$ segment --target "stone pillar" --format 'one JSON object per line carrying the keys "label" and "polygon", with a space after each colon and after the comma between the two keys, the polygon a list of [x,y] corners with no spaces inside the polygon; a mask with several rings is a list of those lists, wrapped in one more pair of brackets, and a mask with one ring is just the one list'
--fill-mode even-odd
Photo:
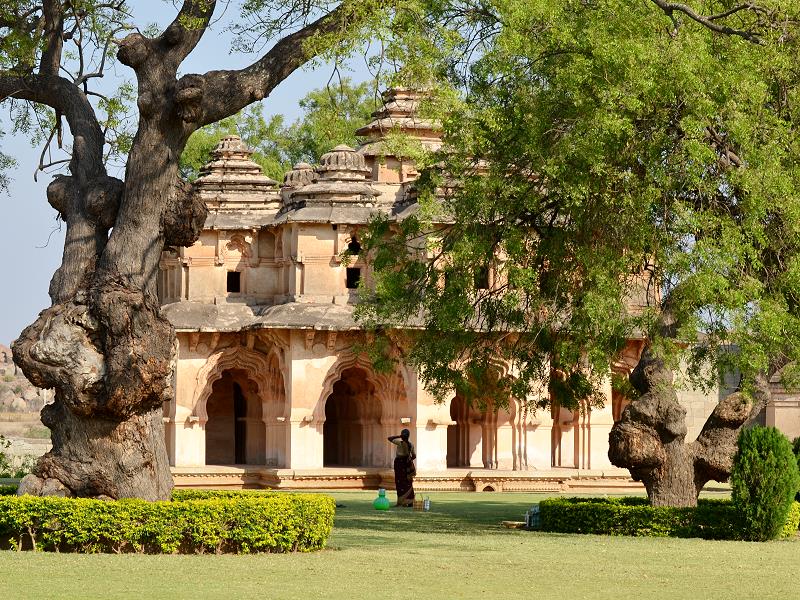
{"label": "stone pillar", "polygon": [[574,468],[577,466],[576,461],[576,446],[575,427],[576,413],[563,408],[558,405],[554,405],[552,410],[553,416],[552,441],[552,466],[559,468]]}
{"label": "stone pillar", "polygon": [[175,450],[169,450],[171,462],[175,467],[198,466],[205,466],[205,424],[195,410],[194,400],[203,390],[197,388],[206,386],[206,381],[198,381],[198,373],[208,360],[208,352],[199,352],[196,344],[191,350],[187,334],[178,334],[179,358],[175,372],[176,393],[174,404],[170,408],[169,422],[165,426],[171,429],[169,439]]}
{"label": "stone pillar", "polygon": [[415,389],[409,390],[408,403],[412,410],[416,409],[416,415],[399,415],[402,417],[416,417],[415,427],[412,431],[412,437],[416,437],[415,445],[417,454],[417,470],[440,472],[447,469],[447,427],[450,422],[449,410],[446,405],[437,403],[434,398],[424,387],[418,377],[414,377]]}
{"label": "stone pillar", "polygon": [[514,399],[509,399],[509,409],[505,409],[498,411],[496,419],[496,450],[495,454],[496,458],[496,463],[495,468],[506,470],[514,470],[518,468],[518,461],[515,455],[516,437],[513,423],[514,419]]}
{"label": "stone pillar", "polygon": [[550,411],[541,409],[537,412],[525,412],[523,435],[524,439],[523,445],[527,467],[540,470],[546,470],[552,468],[552,454],[551,450],[553,421]]}
{"label": "stone pillar", "polygon": [[580,467],[594,470],[613,469],[608,457],[609,439],[609,433],[614,424],[611,379],[606,379],[603,384],[603,392],[605,397],[604,408],[591,408],[586,417],[586,425],[584,429],[586,440],[584,444],[584,452],[585,458],[581,461],[586,465]]}

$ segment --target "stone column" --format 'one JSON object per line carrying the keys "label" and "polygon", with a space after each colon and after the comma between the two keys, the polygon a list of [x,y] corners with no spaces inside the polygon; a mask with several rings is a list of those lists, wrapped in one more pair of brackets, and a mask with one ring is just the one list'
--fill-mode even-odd
{"label": "stone column", "polygon": [[500,410],[497,414],[495,427],[496,461],[495,468],[506,470],[513,470],[517,468],[518,461],[515,456],[515,439],[516,437],[513,424],[514,416],[513,399],[509,399],[510,404],[509,409]]}
{"label": "stone column", "polygon": [[415,390],[410,391],[408,404],[411,410],[415,409],[416,415],[400,415],[400,417],[407,417],[416,418],[415,427],[412,431],[412,437],[416,437],[415,445],[417,454],[417,470],[439,472],[446,470],[447,466],[447,427],[450,422],[449,410],[445,405],[436,403],[435,399],[424,387],[419,378],[415,377]]}
{"label": "stone column", "polygon": [[584,429],[586,437],[584,445],[584,453],[585,457],[582,461],[581,468],[597,470],[614,469],[608,458],[609,441],[609,434],[614,422],[613,413],[611,379],[604,380],[603,391],[605,397],[604,408],[592,408],[586,415]]}

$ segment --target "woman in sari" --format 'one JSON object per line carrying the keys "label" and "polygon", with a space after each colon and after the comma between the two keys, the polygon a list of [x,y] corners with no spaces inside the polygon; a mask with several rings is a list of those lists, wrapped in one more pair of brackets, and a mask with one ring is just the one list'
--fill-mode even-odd
{"label": "woman in sari", "polygon": [[413,478],[416,473],[415,467],[413,462],[416,457],[413,444],[409,441],[410,433],[408,429],[403,429],[400,435],[396,436],[390,436],[387,440],[396,445],[396,456],[394,462],[394,468],[397,497],[397,506],[413,506],[413,501],[415,496],[413,486]]}

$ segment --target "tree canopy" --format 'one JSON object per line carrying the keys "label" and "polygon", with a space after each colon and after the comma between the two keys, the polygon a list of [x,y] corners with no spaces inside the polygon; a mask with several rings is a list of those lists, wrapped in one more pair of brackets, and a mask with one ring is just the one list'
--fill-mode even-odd
{"label": "tree canopy", "polygon": [[[529,2],[430,3],[426,56],[427,72],[436,73],[462,94],[449,94],[444,150],[428,159],[429,168],[421,179],[422,207],[417,216],[404,222],[390,244],[381,241],[390,230],[388,222],[375,224],[371,247],[377,287],[364,308],[364,319],[376,326],[424,315],[425,330],[415,334],[409,357],[436,392],[470,391],[499,357],[513,364],[516,376],[505,382],[519,398],[536,391],[544,403],[549,402],[548,383],[559,388],[558,400],[568,407],[601,399],[595,393],[627,339],[644,337],[676,366],[679,353],[690,360],[694,378],[711,385],[726,371],[741,371],[746,388],[758,374],[797,359],[800,330],[798,295],[800,224],[797,159],[798,33],[796,2],[767,2],[756,9],[722,2],[704,3],[709,17],[656,2],[591,2],[536,0]],[[444,213],[450,221],[445,227],[436,224]]]}
{"label": "tree canopy", "polygon": [[298,102],[304,114],[287,127],[283,115],[275,115],[265,120],[262,105],[253,105],[236,115],[205,127],[192,134],[181,157],[181,174],[192,181],[208,159],[210,152],[223,136],[233,134],[239,135],[254,152],[252,159],[260,165],[268,176],[280,181],[284,173],[298,162],[316,163],[320,156],[338,144],[358,145],[354,131],[367,120],[376,107],[375,92],[368,83],[354,84],[345,77],[338,83],[312,91]]}

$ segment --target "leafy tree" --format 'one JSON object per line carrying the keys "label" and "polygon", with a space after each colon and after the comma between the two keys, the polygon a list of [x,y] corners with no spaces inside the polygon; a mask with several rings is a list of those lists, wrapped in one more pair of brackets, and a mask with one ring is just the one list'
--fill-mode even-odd
{"label": "leafy tree", "polygon": [[303,117],[294,122],[287,132],[286,154],[290,163],[303,161],[315,164],[321,155],[329,151],[337,144],[358,145],[358,140],[354,132],[361,126],[368,121],[377,104],[373,87],[367,83],[352,85],[349,80],[343,79],[338,83],[310,92],[299,104],[304,113]]}
{"label": "leafy tree", "polygon": [[191,136],[181,157],[181,174],[191,180],[196,177],[200,169],[207,161],[210,152],[222,137],[233,134],[239,135],[254,152],[252,159],[261,165],[267,175],[279,181],[287,170],[300,161],[315,163],[319,157],[341,143],[356,145],[358,141],[353,132],[366,121],[376,106],[374,94],[367,83],[354,85],[346,78],[337,85],[312,91],[299,102],[304,115],[287,127],[283,115],[274,115],[268,120],[264,119],[261,105],[253,105],[236,115],[198,130]]}
{"label": "leafy tree", "polygon": [[[610,435],[610,459],[645,483],[652,504],[693,505],[706,481],[728,479],[738,431],[768,402],[770,378],[778,372],[790,383],[800,354],[800,187],[797,113],[798,3],[766,0],[758,5],[703,2],[704,13],[688,4],[630,1],[431,2],[408,23],[417,40],[404,57],[410,80],[428,74],[445,80],[456,93],[440,94],[433,105],[446,110],[444,151],[426,158],[419,186],[421,211],[399,225],[378,220],[365,242],[375,271],[375,293],[366,295],[360,318],[377,328],[424,319],[425,329],[411,334],[407,356],[439,397],[458,392],[480,401],[490,386],[495,404],[510,396],[582,410],[602,402],[600,387],[612,375],[610,365],[629,339],[643,337],[647,346],[630,380],[637,396]],[[685,411],[677,400],[673,375],[682,360],[688,361],[691,381],[709,386],[732,369],[742,374],[741,388],[718,405],[697,440],[686,444]]]}
{"label": "leafy tree", "polygon": [[205,127],[192,134],[181,157],[180,166],[181,175],[191,181],[197,177],[202,166],[208,162],[211,151],[225,135],[239,135],[254,152],[252,159],[262,167],[267,175],[277,180],[292,166],[286,158],[285,148],[287,141],[283,115],[273,115],[269,120],[265,120],[260,105],[253,105],[236,115]]}
{"label": "leafy tree", "polygon": [[[21,490],[35,494],[65,491],[78,495],[167,499],[172,486],[161,421],[162,405],[172,397],[171,377],[175,331],[159,311],[156,288],[159,259],[164,246],[186,246],[195,241],[207,215],[204,204],[179,179],[179,159],[192,132],[224,119],[261,100],[296,69],[318,55],[330,60],[356,47],[369,31],[384,30],[391,4],[369,0],[316,1],[291,4],[269,0],[247,0],[237,27],[241,46],[268,48],[246,68],[177,76],[179,67],[209,28],[218,5],[214,0],[184,0],[173,21],[161,32],[135,26],[124,1],[7,0],[0,4],[0,100],[9,110],[16,129],[60,144],[66,127],[73,141],[66,175],[56,177],[48,187],[47,198],[67,226],[63,260],[50,285],[51,304],[14,344],[14,358],[29,380],[40,388],[55,388],[55,402],[42,411],[42,420],[52,431],[53,448],[22,483]],[[132,70],[137,84],[104,96],[92,87],[111,65]],[[134,131],[127,131],[123,108],[131,95],[138,108]],[[106,163],[114,157],[125,162],[125,181],[107,175]]]}

